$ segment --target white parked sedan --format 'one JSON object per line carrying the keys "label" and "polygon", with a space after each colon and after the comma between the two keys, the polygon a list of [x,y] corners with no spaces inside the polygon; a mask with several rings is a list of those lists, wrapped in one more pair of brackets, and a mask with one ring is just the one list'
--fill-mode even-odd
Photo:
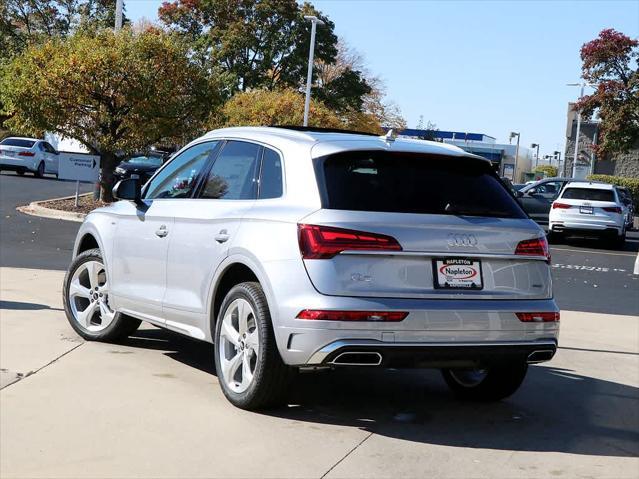
{"label": "white parked sedan", "polygon": [[564,189],[558,198],[553,202],[549,217],[549,236],[556,238],[564,234],[579,235],[586,235],[597,234],[604,235],[617,244],[622,246],[625,241],[626,229],[623,205],[616,189],[613,185],[588,182],[571,182]]}
{"label": "white parked sedan", "polygon": [[45,173],[58,174],[58,157],[59,153],[47,141],[30,138],[12,137],[8,137],[0,142],[0,170],[16,171],[19,175],[23,175],[27,171],[31,172],[37,177],[42,177]]}

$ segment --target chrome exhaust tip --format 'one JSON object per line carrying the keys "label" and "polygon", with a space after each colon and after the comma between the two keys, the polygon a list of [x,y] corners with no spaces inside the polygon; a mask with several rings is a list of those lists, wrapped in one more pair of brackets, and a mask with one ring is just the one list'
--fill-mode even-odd
{"label": "chrome exhaust tip", "polygon": [[351,352],[344,352],[339,355],[330,363],[334,365],[345,366],[379,366],[382,362],[382,356],[379,352],[361,351],[353,351]]}
{"label": "chrome exhaust tip", "polygon": [[551,350],[537,350],[529,354],[527,358],[527,364],[533,364],[543,362],[551,360],[555,353],[555,351]]}

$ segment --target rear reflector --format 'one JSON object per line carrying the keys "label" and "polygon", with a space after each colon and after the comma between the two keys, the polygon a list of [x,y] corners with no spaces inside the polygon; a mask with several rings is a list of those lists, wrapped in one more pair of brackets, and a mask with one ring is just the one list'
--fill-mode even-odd
{"label": "rear reflector", "polygon": [[562,203],[554,202],[552,205],[552,209],[568,209],[572,208],[572,205]]}
{"label": "rear reflector", "polygon": [[519,242],[516,248],[515,253],[516,255],[535,256],[539,256],[543,257],[550,263],[551,258],[549,250],[548,243],[545,237],[541,238],[537,238],[523,241]]}
{"label": "rear reflector", "polygon": [[35,153],[31,152],[21,152],[17,154],[19,155],[17,156],[31,157],[35,156]]}
{"label": "rear reflector", "polygon": [[331,258],[343,251],[352,250],[383,251],[401,251],[402,249],[399,243],[392,237],[380,234],[316,225],[298,224],[298,237],[300,250],[304,259],[324,259]]}
{"label": "rear reflector", "polygon": [[516,315],[520,321],[525,322],[560,322],[560,312],[542,312],[530,313],[526,313],[516,313]]}
{"label": "rear reflector", "polygon": [[303,310],[297,315],[297,319],[314,320],[343,321],[367,321],[390,322],[397,322],[401,321],[407,317],[408,312],[386,312],[364,311],[347,311],[325,310]]}
{"label": "rear reflector", "polygon": [[617,213],[620,214],[622,213],[622,209],[620,207],[614,206],[616,207],[603,207],[603,210],[609,212]]}

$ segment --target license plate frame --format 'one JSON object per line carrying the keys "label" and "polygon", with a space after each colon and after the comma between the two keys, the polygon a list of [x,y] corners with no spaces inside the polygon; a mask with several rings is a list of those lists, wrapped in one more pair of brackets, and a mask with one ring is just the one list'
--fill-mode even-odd
{"label": "license plate frame", "polygon": [[446,257],[432,258],[433,284],[435,289],[452,290],[481,291],[484,287],[481,260],[474,258]]}
{"label": "license plate frame", "polygon": [[580,206],[579,210],[580,214],[593,215],[594,213],[594,208],[591,206]]}

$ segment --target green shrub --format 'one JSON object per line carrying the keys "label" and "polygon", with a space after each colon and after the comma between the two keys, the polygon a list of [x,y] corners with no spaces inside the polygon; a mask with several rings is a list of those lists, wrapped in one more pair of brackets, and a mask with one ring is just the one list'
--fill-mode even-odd
{"label": "green shrub", "polygon": [[634,205],[636,210],[639,210],[639,178],[630,178],[617,176],[596,174],[594,175],[589,175],[587,178],[588,180],[597,181],[624,187],[628,188],[632,194]]}
{"label": "green shrub", "polygon": [[533,173],[544,173],[546,177],[556,177],[558,173],[558,171],[557,167],[550,165],[541,165],[534,168]]}

